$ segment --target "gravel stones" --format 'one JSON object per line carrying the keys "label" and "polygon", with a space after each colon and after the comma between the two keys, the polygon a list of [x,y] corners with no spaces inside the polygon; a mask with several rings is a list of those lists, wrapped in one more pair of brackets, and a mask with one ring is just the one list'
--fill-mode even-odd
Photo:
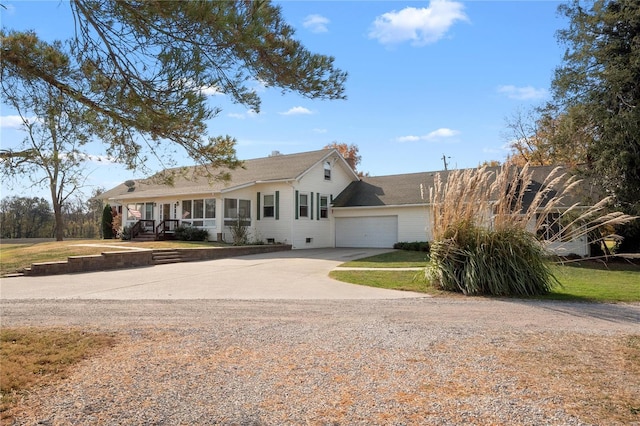
{"label": "gravel stones", "polygon": [[[618,321],[609,320],[616,310],[607,307],[607,320],[592,315],[594,307],[588,305],[587,314],[578,314],[580,307],[572,304],[458,299],[386,301],[242,302],[217,301],[152,302],[57,302],[53,301],[3,302],[3,325],[64,325],[119,333],[117,346],[81,363],[67,380],[34,391],[14,408],[12,424],[99,425],[424,425],[492,424],[546,425],[625,424],[631,417],[623,407],[604,409],[602,401],[631,401],[640,389],[639,367],[625,364],[624,340],[636,330],[638,305],[619,305]],[[599,367],[605,354],[610,365]]]}

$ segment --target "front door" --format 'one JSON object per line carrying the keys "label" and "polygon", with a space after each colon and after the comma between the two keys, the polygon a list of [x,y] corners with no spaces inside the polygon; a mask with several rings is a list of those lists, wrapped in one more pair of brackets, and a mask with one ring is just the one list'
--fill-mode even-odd
{"label": "front door", "polygon": [[159,213],[160,215],[160,220],[162,223],[162,221],[171,219],[171,204],[161,204]]}

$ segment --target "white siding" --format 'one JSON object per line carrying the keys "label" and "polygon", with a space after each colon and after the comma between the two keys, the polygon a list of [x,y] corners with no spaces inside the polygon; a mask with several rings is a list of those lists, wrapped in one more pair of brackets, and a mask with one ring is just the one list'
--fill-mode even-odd
{"label": "white siding", "polygon": [[581,238],[570,240],[572,241],[563,242],[559,241],[555,242],[550,242],[546,241],[543,243],[546,249],[556,255],[561,256],[577,255],[583,257],[589,256],[589,247],[586,236]]}
{"label": "white siding", "polygon": [[[324,173],[324,163],[319,163],[308,171],[299,181],[294,183],[291,189],[291,204],[289,210],[292,216],[292,244],[294,249],[311,248],[334,247],[335,241],[330,207],[327,219],[318,219],[318,195],[327,196],[329,205],[333,196],[334,198],[347,187],[354,178],[352,171],[343,167],[348,167],[338,157],[328,158],[332,163],[331,180],[325,180]],[[300,193],[313,194],[313,212],[308,217],[295,219],[295,193],[296,189]],[[311,201],[308,206],[311,208]]]}
{"label": "white siding", "polygon": [[[256,204],[253,209],[256,213],[254,222],[255,226],[254,231],[258,240],[265,242],[272,238],[277,243],[291,244],[291,223],[293,211],[291,207],[293,198],[292,191],[292,186],[289,184],[260,184],[255,189],[253,204]],[[267,194],[275,194],[278,190],[278,219],[274,217],[264,218],[260,211],[260,220],[257,220],[257,191],[262,195]],[[261,210],[262,208],[262,199],[261,201]]]}

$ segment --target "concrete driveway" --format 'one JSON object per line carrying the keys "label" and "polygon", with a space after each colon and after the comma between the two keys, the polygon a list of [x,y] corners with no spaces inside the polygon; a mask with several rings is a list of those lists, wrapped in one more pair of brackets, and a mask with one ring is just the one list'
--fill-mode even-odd
{"label": "concrete driveway", "polygon": [[349,299],[392,299],[425,297],[424,294],[381,289],[343,283],[329,278],[328,273],[340,263],[389,251],[384,249],[317,249],[288,251],[208,261],[172,264],[144,268],[39,277],[24,277],[0,279],[0,298],[4,300],[27,299],[89,299],[112,300],[166,300],[189,299],[233,299],[237,300],[312,299],[338,300]]}

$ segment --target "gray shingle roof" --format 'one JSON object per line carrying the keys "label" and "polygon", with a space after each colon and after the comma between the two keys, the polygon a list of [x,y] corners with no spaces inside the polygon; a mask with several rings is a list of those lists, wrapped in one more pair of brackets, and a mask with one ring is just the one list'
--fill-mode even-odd
{"label": "gray shingle roof", "polygon": [[[371,177],[364,177],[359,181],[353,182],[341,193],[334,200],[333,207],[340,207],[392,206],[422,204],[428,203],[429,193],[429,188],[433,187],[436,176],[439,172],[444,180],[451,171],[430,172]],[[591,182],[583,181],[570,196],[565,199],[560,205],[569,206],[578,201],[592,203],[600,199]],[[555,166],[531,167],[532,181],[528,188],[528,192],[523,200],[526,207],[533,199],[535,192],[539,190],[549,174],[554,170]],[[424,198],[423,200],[420,187],[422,184],[424,189]],[[495,172],[500,168],[494,167],[488,169]],[[551,196],[556,195],[552,191]]]}
{"label": "gray shingle roof", "polygon": [[212,193],[252,184],[258,182],[296,180],[310,168],[331,154],[334,149],[323,149],[315,151],[245,160],[242,168],[234,170],[222,169],[214,172],[229,172],[231,179],[227,181],[214,180],[202,174],[203,168],[198,166],[172,169],[168,172],[177,172],[172,186],[161,181],[162,172],[155,175],[148,179],[136,180],[134,185],[131,189],[123,183],[111,189],[100,195],[101,199],[133,199],[150,198],[171,195],[182,195]]}
{"label": "gray shingle roof", "polygon": [[433,183],[435,173],[414,173],[412,174],[407,174],[372,177],[363,177],[361,181],[352,182],[347,188],[334,199],[333,207],[380,206],[419,204],[427,202],[421,198],[420,185],[423,184]]}

